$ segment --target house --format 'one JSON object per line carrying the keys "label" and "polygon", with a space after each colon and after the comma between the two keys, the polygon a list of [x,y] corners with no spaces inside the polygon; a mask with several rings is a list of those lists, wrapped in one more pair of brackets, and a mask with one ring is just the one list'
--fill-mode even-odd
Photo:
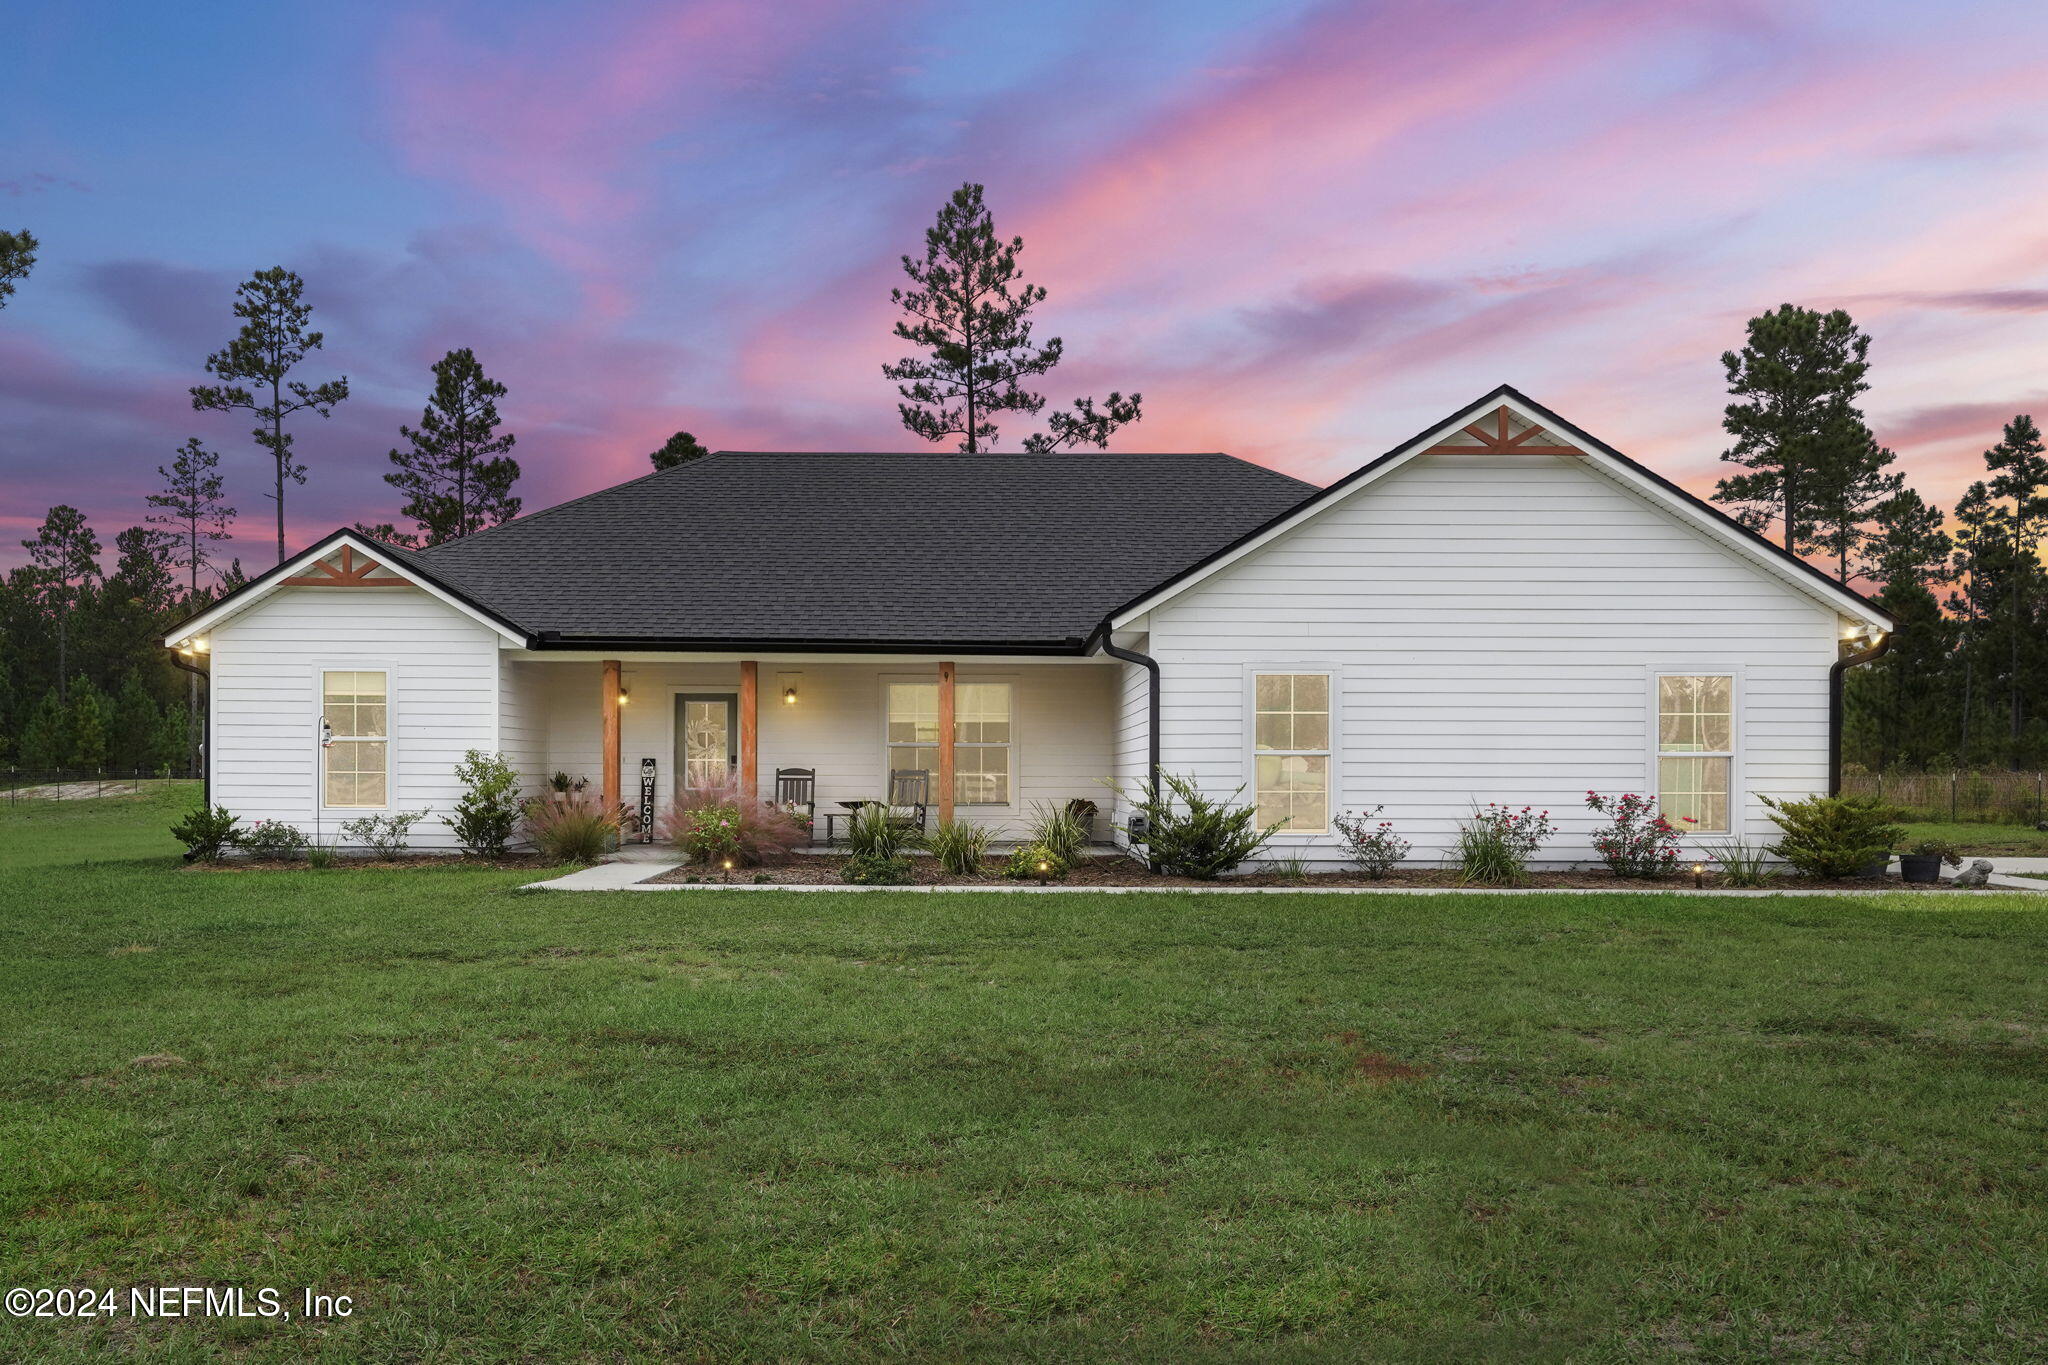
{"label": "house", "polygon": [[[1020,834],[1036,803],[1130,791],[1153,769],[1189,775],[1217,795],[1243,787],[1267,820],[1288,822],[1273,848],[1314,862],[1337,857],[1331,816],[1375,805],[1432,861],[1476,803],[1550,808],[1562,826],[1553,858],[1591,858],[1584,792],[1651,791],[1704,835],[1767,836],[1759,795],[1800,796],[1831,788],[1842,666],[1875,656],[1891,623],[1872,604],[1514,390],[1504,386],[1323,490],[1225,455],[720,454],[586,496],[447,545],[411,553],[340,530],[180,627],[167,643],[211,656],[211,797],[244,819],[281,818],[312,832],[366,812],[453,808],[456,764],[469,748],[505,753],[533,792],[561,770],[628,804],[731,774],[769,795],[776,769],[814,769],[818,807],[883,795],[890,771],[930,772],[936,812]],[[428,820],[416,841],[449,846],[446,826]]]}

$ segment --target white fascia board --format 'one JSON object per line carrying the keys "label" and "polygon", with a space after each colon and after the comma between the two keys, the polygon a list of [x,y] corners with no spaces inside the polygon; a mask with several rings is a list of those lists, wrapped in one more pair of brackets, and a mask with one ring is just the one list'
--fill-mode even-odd
{"label": "white fascia board", "polygon": [[245,612],[286,585],[284,581],[302,572],[346,544],[371,558],[385,572],[401,579],[489,629],[505,641],[523,647],[526,638],[392,560],[384,551],[366,539],[347,532],[332,535],[269,573],[265,582],[216,605],[165,638],[163,644],[174,648]]}

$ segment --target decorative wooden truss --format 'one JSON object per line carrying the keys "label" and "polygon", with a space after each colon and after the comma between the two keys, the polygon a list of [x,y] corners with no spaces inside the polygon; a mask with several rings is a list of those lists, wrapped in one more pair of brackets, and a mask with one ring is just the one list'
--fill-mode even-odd
{"label": "decorative wooden truss", "polygon": [[367,558],[358,559],[352,547],[344,545],[336,557],[315,562],[311,567],[312,572],[282,580],[284,586],[331,587],[410,587],[408,580],[391,574],[378,563]]}
{"label": "decorative wooden truss", "polygon": [[1527,421],[1503,405],[1429,449],[1428,453],[1476,453],[1493,454],[1583,456],[1583,451],[1552,436],[1541,427]]}

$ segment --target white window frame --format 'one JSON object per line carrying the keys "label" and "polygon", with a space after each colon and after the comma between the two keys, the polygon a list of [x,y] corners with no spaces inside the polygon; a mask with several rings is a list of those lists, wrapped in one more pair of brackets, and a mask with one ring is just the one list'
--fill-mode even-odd
{"label": "white window frame", "polygon": [[[1257,761],[1262,754],[1326,756],[1326,803],[1324,828],[1312,831],[1284,830],[1277,832],[1268,847],[1279,845],[1309,845],[1329,842],[1335,816],[1343,809],[1341,762],[1343,727],[1343,671],[1341,665],[1324,661],[1264,661],[1243,666],[1241,715],[1243,719],[1242,751],[1245,795],[1257,807]],[[1258,677],[1320,675],[1326,677],[1329,703],[1327,750],[1270,751],[1258,749],[1256,726]]]}
{"label": "white window frame", "polygon": [[[966,748],[1006,748],[1009,752],[1009,799],[1004,802],[968,802],[956,800],[955,807],[985,813],[1015,813],[1021,808],[1023,779],[1022,766],[1022,731],[1019,718],[1021,685],[1015,675],[966,674],[955,672],[956,699],[958,687],[970,685],[1000,684],[1009,687],[1010,705],[1010,739],[1006,745],[955,742],[956,758],[959,751]],[[890,770],[889,750],[896,746],[889,738],[889,693],[891,685],[908,684],[938,686],[937,677],[924,674],[885,674],[880,676],[881,783],[886,787]],[[940,804],[935,741],[932,770],[932,806]],[[958,774],[956,761],[956,798]]]}
{"label": "white window frame", "polygon": [[1729,775],[1728,829],[1716,831],[1681,826],[1691,833],[1724,839],[1741,837],[1747,824],[1746,782],[1744,776],[1744,705],[1746,681],[1742,667],[1725,664],[1652,665],[1646,676],[1646,771],[1644,791],[1651,793],[1661,814],[1662,808],[1661,758],[1666,756],[1661,747],[1661,680],[1672,677],[1727,677],[1730,681],[1730,748],[1726,751],[1674,753],[1673,757],[1727,758]]}
{"label": "white window frame", "polygon": [[[312,666],[311,683],[312,800],[317,813],[345,818],[393,811],[398,804],[400,747],[398,725],[399,667],[395,661],[384,659],[346,659],[319,662]],[[379,672],[385,675],[386,734],[384,738],[386,758],[386,802],[383,806],[331,805],[326,800],[326,756],[320,743],[320,724],[324,717],[325,675],[330,672]]]}

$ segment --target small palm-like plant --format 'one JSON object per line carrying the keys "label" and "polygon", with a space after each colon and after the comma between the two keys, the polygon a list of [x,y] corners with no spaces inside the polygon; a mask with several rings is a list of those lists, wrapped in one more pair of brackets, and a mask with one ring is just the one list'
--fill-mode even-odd
{"label": "small palm-like plant", "polygon": [[1058,804],[1041,802],[1034,809],[1031,841],[1054,854],[1059,861],[1070,867],[1078,863],[1089,841],[1089,825],[1073,802]]}
{"label": "small palm-like plant", "polygon": [[970,876],[978,874],[991,840],[990,831],[985,827],[961,821],[949,820],[940,822],[928,838],[930,851],[947,873],[960,876]]}

